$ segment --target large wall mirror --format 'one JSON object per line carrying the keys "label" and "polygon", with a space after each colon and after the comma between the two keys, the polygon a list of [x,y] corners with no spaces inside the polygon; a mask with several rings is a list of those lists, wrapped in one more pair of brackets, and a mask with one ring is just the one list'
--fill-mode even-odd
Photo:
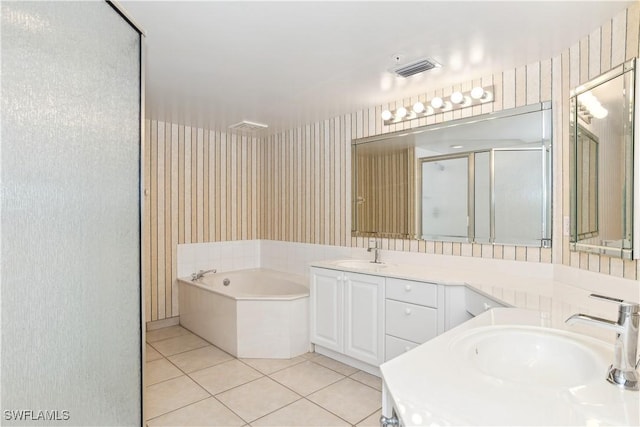
{"label": "large wall mirror", "polygon": [[631,60],[571,91],[571,109],[570,119],[571,139],[570,166],[571,190],[571,250],[589,252],[630,259],[637,258],[638,247],[634,247],[634,228],[638,232],[638,227],[634,225],[634,118],[635,60]]}
{"label": "large wall mirror", "polygon": [[352,147],[352,233],[356,236],[375,236],[443,241],[508,244],[549,247],[551,243],[551,114],[549,102],[373,137],[355,140]]}

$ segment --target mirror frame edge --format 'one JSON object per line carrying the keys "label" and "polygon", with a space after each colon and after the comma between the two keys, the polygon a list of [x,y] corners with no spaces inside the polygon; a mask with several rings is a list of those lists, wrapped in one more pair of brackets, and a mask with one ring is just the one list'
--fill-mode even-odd
{"label": "mirror frame edge", "polygon": [[[640,80],[637,75],[638,58],[633,58],[624,62],[586,82],[570,90],[570,101],[579,95],[608,81],[616,78],[631,70],[633,71],[633,81],[630,88],[632,92],[630,98],[632,114],[631,133],[633,140],[631,146],[632,163],[633,167],[631,179],[633,186],[632,196],[631,243],[631,249],[622,249],[614,251],[607,251],[605,247],[595,245],[593,249],[582,246],[577,242],[572,241],[572,233],[569,237],[570,251],[597,254],[621,259],[634,260],[640,259],[640,126],[636,125],[640,122],[640,109],[636,108],[635,96],[640,93]],[[570,210],[570,217],[573,218],[574,214]],[[571,230],[575,227],[572,221]]]}

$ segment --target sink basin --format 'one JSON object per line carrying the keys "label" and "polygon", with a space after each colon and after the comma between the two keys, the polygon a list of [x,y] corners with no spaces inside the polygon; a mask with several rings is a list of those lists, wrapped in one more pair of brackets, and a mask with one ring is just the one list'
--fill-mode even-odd
{"label": "sink basin", "polygon": [[354,269],[362,269],[375,270],[383,268],[386,268],[386,264],[378,263],[373,263],[369,261],[363,260],[344,260],[340,261],[336,261],[335,264],[340,267]]}
{"label": "sink basin", "polygon": [[457,356],[462,358],[461,363],[469,363],[472,372],[479,372],[495,380],[533,386],[560,387],[572,387],[588,383],[595,379],[601,381],[606,370],[608,359],[605,344],[585,336],[555,329],[519,326],[492,326],[472,329],[451,344],[451,348]]}

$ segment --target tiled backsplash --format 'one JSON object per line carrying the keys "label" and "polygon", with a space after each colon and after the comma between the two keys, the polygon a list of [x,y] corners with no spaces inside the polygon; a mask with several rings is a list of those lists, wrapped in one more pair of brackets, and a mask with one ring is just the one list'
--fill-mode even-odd
{"label": "tiled backsplash", "polygon": [[205,270],[214,268],[220,271],[226,271],[255,268],[266,268],[301,275],[307,275],[309,271],[309,264],[314,261],[343,258],[365,258],[366,250],[356,248],[265,240],[246,240],[238,241],[182,244],[178,246],[178,277],[185,277],[199,270]]}
{"label": "tiled backsplash", "polygon": [[236,241],[198,243],[179,244],[177,251],[177,277],[186,277],[200,270],[207,270],[215,268],[219,272],[256,268],[261,267],[261,241],[257,240],[242,240]]}

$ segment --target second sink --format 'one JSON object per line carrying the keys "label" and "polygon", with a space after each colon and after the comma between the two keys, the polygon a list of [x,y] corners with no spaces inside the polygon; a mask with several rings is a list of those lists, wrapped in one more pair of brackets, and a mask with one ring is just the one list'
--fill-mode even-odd
{"label": "second sink", "polygon": [[492,326],[472,329],[451,344],[451,349],[463,360],[459,362],[468,364],[493,380],[515,383],[532,386],[561,387],[572,387],[587,383],[593,380],[601,380],[608,363],[607,347],[605,343],[581,335],[554,329],[518,326],[500,327]]}

